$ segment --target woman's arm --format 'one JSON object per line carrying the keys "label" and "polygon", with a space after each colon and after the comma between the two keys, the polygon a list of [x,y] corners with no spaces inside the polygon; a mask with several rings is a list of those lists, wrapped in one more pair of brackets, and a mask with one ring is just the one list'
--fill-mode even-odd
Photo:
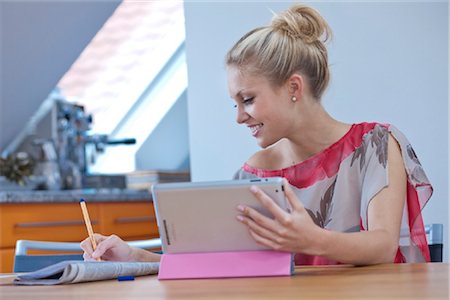
{"label": "woman's arm", "polygon": [[288,184],[285,181],[285,194],[292,208],[291,213],[286,213],[274,203],[272,199],[256,188],[252,189],[255,195],[268,210],[275,216],[273,220],[262,215],[248,207],[237,207],[243,214],[237,218],[249,227],[251,235],[259,243],[274,249],[321,256],[344,263],[359,265],[393,262],[398,248],[401,221],[406,191],[406,174],[400,150],[396,141],[390,135],[388,147],[388,167],[389,185],[381,191],[371,200],[368,210],[368,226],[367,231],[352,233],[344,233],[331,231],[321,228],[314,224],[309,215]]}
{"label": "woman's arm", "polygon": [[98,234],[93,234],[97,242],[97,247],[95,251],[93,250],[89,237],[82,241],[80,245],[84,252],[83,256],[84,260],[95,260],[98,258],[108,261],[129,261],[152,262],[160,261],[160,255],[143,249],[130,247],[127,243],[115,235],[105,236]]}

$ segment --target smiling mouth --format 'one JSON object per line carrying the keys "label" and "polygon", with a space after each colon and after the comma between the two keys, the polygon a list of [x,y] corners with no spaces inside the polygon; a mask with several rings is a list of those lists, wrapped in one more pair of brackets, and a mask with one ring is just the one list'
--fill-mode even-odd
{"label": "smiling mouth", "polygon": [[263,126],[262,122],[261,124],[259,124],[248,126],[250,128],[251,132],[252,135],[255,136],[257,135],[259,131]]}

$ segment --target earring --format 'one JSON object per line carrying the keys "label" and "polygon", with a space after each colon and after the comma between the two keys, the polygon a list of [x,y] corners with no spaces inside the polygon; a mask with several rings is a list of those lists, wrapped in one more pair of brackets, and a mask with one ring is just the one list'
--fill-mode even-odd
{"label": "earring", "polygon": [[297,100],[298,99],[294,96],[292,96],[291,100],[292,102],[296,102]]}

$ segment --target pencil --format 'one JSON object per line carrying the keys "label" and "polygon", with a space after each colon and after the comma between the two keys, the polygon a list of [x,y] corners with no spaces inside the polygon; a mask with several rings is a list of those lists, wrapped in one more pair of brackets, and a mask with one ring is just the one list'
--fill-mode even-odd
{"label": "pencil", "polygon": [[[85,224],[88,232],[89,238],[91,242],[93,250],[95,251],[97,247],[96,241],[95,240],[93,231],[87,208],[85,201],[82,197],[80,200],[80,204],[82,212],[84,219]],[[98,258],[97,261],[99,261],[102,259]]]}

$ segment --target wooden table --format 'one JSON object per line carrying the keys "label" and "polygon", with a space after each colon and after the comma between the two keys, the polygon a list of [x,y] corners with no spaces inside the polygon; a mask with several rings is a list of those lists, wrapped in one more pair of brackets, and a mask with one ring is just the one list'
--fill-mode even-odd
{"label": "wooden table", "polygon": [[213,299],[225,299],[229,300],[246,299],[357,299],[448,299],[449,293],[449,263],[430,263],[428,264],[390,264],[362,267],[340,266],[314,267],[297,267],[295,276],[289,277],[245,278],[223,279],[181,280],[158,281],[155,275],[137,278],[133,281],[119,282],[115,280],[59,286],[12,286],[5,283],[0,284],[0,299],[84,299]]}

